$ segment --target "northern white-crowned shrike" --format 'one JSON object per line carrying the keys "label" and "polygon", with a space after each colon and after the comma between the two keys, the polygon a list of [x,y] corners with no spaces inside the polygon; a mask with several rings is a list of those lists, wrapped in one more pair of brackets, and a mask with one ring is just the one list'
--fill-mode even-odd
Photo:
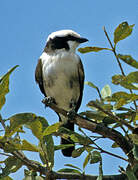
{"label": "northern white-crowned shrike", "polygon": [[[54,99],[57,106],[67,111],[75,110],[76,113],[81,105],[84,83],[84,72],[82,63],[80,58],[75,52],[80,43],[85,43],[83,42],[89,41],[85,38],[82,38],[79,34],[71,30],[63,30],[57,31],[49,35],[43,52],[39,59],[35,72],[35,79],[39,86],[41,91],[45,97],[51,97]],[[74,124],[68,120],[68,118],[62,115],[57,113],[59,117],[59,119],[63,124],[63,126],[73,131],[74,131]],[[61,150],[64,156],[71,156],[73,149],[74,151],[74,146]],[[71,139],[65,139],[61,138],[61,144],[72,144]]]}

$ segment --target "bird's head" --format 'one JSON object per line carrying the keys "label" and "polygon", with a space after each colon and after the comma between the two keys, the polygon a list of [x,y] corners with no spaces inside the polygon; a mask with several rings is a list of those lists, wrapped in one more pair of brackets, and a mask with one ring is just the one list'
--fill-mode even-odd
{"label": "bird's head", "polygon": [[46,52],[52,52],[58,50],[63,49],[67,51],[75,51],[77,47],[78,47],[80,43],[85,43],[83,42],[89,41],[85,38],[82,38],[79,34],[71,30],[61,30],[59,31],[58,31],[51,33],[48,37],[45,49]]}

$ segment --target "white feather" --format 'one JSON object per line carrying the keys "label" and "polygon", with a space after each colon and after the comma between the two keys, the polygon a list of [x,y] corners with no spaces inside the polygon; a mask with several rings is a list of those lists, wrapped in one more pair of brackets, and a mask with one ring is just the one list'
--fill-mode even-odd
{"label": "white feather", "polygon": [[[80,93],[79,85],[79,81],[75,81],[73,85],[73,88],[70,88],[70,83],[69,81],[70,79],[75,77],[76,79],[78,76],[78,64],[80,60],[78,56],[76,54],[63,51],[63,53],[61,53],[54,55],[51,56],[44,52],[40,58],[41,58],[43,70],[44,87],[46,92],[46,95],[55,98],[56,102],[60,108],[63,108],[68,111],[71,110],[69,102],[73,99],[77,101],[79,99]],[[49,84],[49,78],[51,78],[52,76],[53,81],[51,87]]]}

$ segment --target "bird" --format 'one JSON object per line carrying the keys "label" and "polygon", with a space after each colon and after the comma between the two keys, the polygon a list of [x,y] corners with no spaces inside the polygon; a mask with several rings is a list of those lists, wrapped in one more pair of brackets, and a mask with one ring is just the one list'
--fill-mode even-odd
{"label": "bird", "polygon": [[[80,58],[76,53],[76,49],[80,44],[88,41],[88,39],[82,37],[77,33],[72,30],[68,29],[66,30],[62,30],[56,31],[50,34],[47,39],[46,44],[42,53],[38,61],[35,71],[35,80],[45,97],[52,97],[57,106],[69,112],[74,110],[76,114],[81,104],[83,94],[84,84],[84,80],[85,76],[82,62]],[[74,123],[70,121],[68,117],[63,116],[63,115],[56,112],[59,116],[59,120],[64,125],[62,126],[74,132]],[[64,156],[71,157],[75,148],[76,147],[72,146],[65,149],[62,149],[62,153]],[[67,139],[61,138],[61,144],[72,144],[72,142],[69,138]]]}

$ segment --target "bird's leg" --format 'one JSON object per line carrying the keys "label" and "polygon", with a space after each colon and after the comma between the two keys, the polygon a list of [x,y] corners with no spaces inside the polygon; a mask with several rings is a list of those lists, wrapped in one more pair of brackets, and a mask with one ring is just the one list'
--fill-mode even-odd
{"label": "bird's leg", "polygon": [[46,107],[53,103],[55,103],[55,99],[53,97],[47,96],[49,97],[45,97],[42,101],[42,102],[45,106]]}
{"label": "bird's leg", "polygon": [[71,110],[67,113],[69,120],[73,120],[75,118],[76,114],[75,107],[76,109],[76,104],[72,99],[70,103]]}

